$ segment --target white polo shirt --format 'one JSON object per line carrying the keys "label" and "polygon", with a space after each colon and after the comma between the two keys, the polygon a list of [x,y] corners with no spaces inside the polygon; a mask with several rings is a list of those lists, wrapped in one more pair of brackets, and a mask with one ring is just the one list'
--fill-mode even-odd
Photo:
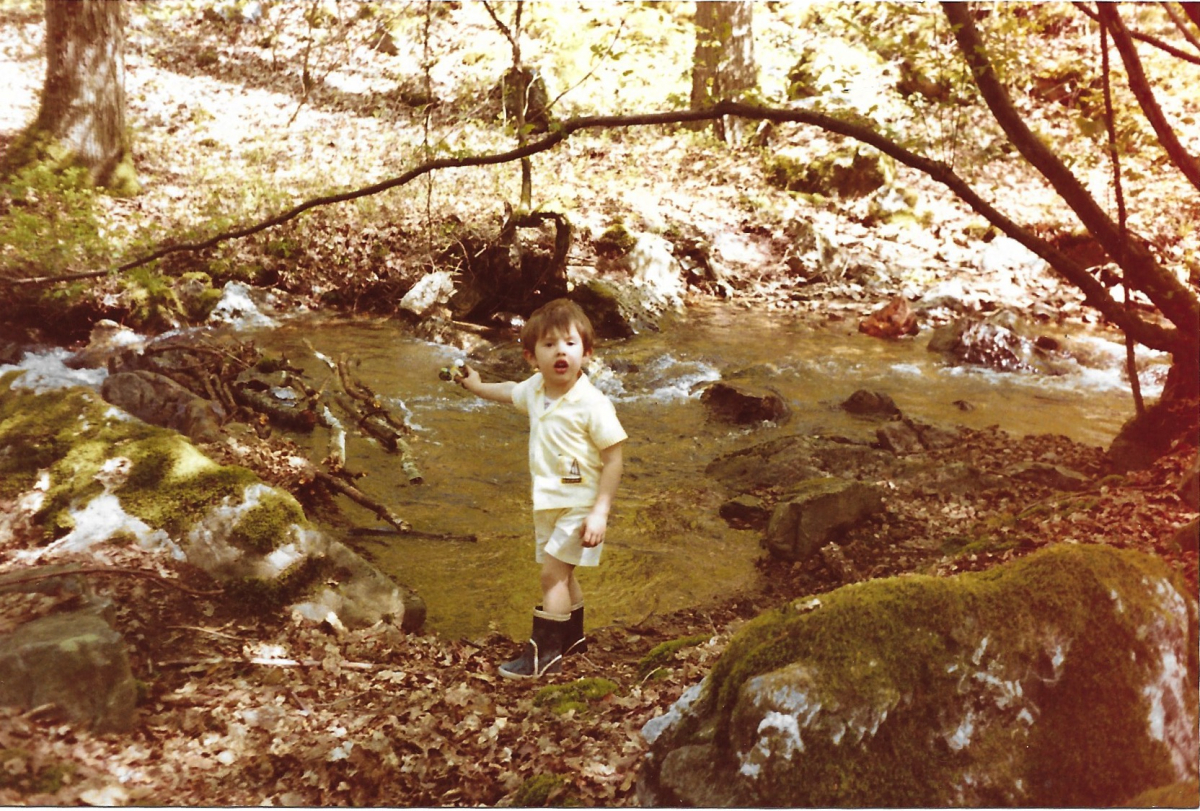
{"label": "white polo shirt", "polygon": [[567,393],[547,407],[543,377],[540,372],[517,384],[513,391],[513,404],[530,418],[529,461],[532,478],[533,510],[590,507],[596,500],[602,466],[600,451],[626,439],[627,435],[619,421],[612,403],[582,375]]}

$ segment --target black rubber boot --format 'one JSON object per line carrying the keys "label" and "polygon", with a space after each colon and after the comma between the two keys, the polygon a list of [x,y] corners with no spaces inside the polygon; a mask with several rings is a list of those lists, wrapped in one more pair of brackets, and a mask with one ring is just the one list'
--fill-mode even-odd
{"label": "black rubber boot", "polygon": [[533,632],[520,657],[500,666],[499,674],[508,678],[536,678],[546,674],[561,672],[564,635],[571,615],[549,613],[536,608],[533,613]]}
{"label": "black rubber boot", "polygon": [[563,644],[563,655],[583,654],[587,651],[587,639],[584,633],[584,605],[580,603],[573,607],[567,624]]}

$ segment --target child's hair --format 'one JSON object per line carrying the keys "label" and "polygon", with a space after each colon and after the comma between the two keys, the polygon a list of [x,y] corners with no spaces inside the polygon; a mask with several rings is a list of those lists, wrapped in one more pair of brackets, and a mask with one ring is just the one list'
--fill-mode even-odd
{"label": "child's hair", "polygon": [[542,337],[551,332],[567,333],[574,325],[582,340],[585,354],[592,351],[595,338],[594,329],[586,314],[576,303],[564,298],[551,301],[534,311],[522,328],[520,338],[523,348],[532,354],[535,345]]}

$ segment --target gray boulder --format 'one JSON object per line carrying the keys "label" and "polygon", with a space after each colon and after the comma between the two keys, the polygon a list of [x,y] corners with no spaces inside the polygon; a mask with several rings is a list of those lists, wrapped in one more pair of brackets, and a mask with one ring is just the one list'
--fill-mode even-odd
{"label": "gray boulder", "polygon": [[221,414],[213,402],[198,396],[164,375],[144,370],[108,375],[101,387],[101,396],[108,402],[151,424],[173,429],[196,441],[213,443],[221,438],[220,424]]}
{"label": "gray boulder", "polygon": [[641,805],[841,807],[1115,806],[1156,787],[1197,780],[1197,605],[1186,584],[1157,557],[1099,545],[1060,544],[995,569],[946,578],[906,576],[854,584],[765,613],[741,628],[709,675],[642,731],[650,746],[637,786]]}
{"label": "gray boulder", "polygon": [[839,541],[843,532],[864,519],[883,510],[882,490],[874,485],[830,477],[807,480],[784,501],[776,505],[761,544],[774,556],[789,561],[805,561],[828,543]]}
{"label": "gray boulder", "polygon": [[0,638],[0,704],[28,709],[53,704],[72,722],[91,724],[98,732],[118,732],[128,730],[133,724],[136,699],[136,687],[122,636],[96,613],[81,611],[46,616],[21,625],[13,632]]}

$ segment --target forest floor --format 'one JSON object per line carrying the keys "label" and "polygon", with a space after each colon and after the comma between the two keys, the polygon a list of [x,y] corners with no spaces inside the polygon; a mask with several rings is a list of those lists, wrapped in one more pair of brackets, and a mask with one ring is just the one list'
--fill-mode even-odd
{"label": "forest floor", "polygon": [[[214,587],[201,572],[109,547],[106,564],[156,569],[165,579],[97,578],[92,588],[113,600],[142,688],[137,725],[128,733],[100,734],[61,721],[52,708],[0,709],[0,803],[16,805],[632,805],[644,744],[639,729],[706,674],[741,623],[770,607],[842,584],[820,566],[764,562],[759,585],[710,605],[591,631],[591,650],[568,660],[563,674],[534,684],[500,679],[495,667],[518,650],[514,641],[494,636],[470,641],[401,633],[389,624],[351,631],[280,617],[246,616],[217,597],[194,594]],[[295,66],[303,45],[296,20],[277,26],[269,48],[266,28],[229,22],[187,3],[159,3],[134,17],[127,47],[129,105],[143,195],[102,202],[113,243],[140,227],[168,235],[203,226],[206,216],[246,222],[299,201],[397,175],[427,152],[418,98],[433,93],[433,139],[450,149],[510,149],[509,137],[454,122],[487,105],[488,85],[504,70],[508,46],[474,4],[444,4],[428,43],[437,63],[425,77],[419,48],[390,58],[333,40],[310,53],[317,89],[303,92]],[[1022,310],[1032,298],[1067,327],[1093,321],[1076,291],[1036,268],[992,274],[971,264],[976,218],[920,177],[903,178],[936,213],[931,228],[870,228],[830,203],[799,201],[766,183],[757,149],[720,147],[709,135],[663,128],[578,137],[534,164],[538,194],[549,187],[580,230],[571,265],[595,264],[592,239],[617,222],[650,231],[685,222],[710,235],[746,306],[804,312],[816,321],[857,319],[908,288],[925,289],[971,267],[967,288],[975,299]],[[298,306],[326,307],[332,290],[351,309],[387,315],[408,283],[438,262],[437,236],[445,222],[494,233],[518,179],[515,167],[454,173],[350,207],[322,209],[279,233],[226,246],[218,258],[230,264],[264,266]],[[1183,443],[1150,470],[1105,480],[1100,450],[1053,439],[975,432],[955,450],[984,466],[1038,459],[1053,444],[1057,463],[1096,475],[1093,489],[1068,497],[1074,507],[1039,511],[1012,523],[1004,553],[948,556],[931,547],[889,564],[881,573],[951,574],[991,566],[1059,540],[1110,543],[1161,555],[1181,569],[1196,594],[1196,555],[1171,548],[1173,529],[1195,517],[1178,498],[1178,483],[1195,462],[1196,443]],[[657,83],[686,95],[685,77],[664,76],[658,65],[689,65],[692,42],[685,22],[655,4],[627,4],[629,62],[597,60],[619,26],[600,9],[589,26],[546,16],[525,57],[557,69],[563,86],[592,87],[606,109],[649,110]],[[0,148],[34,115],[42,74],[39,14],[15,14],[3,28],[0,63],[8,90],[0,104]],[[888,518],[914,536],[950,520],[966,536],[1013,514],[1015,505],[947,504],[916,498],[892,502]],[[870,275],[798,276],[787,252],[799,215],[839,234],[838,248]],[[1055,224],[1054,197],[999,157],[987,166],[997,201]],[[8,595],[0,606],[0,627],[73,604],[77,595]],[[761,60],[797,47],[804,29],[786,20],[762,25]],[[1150,215],[1144,229],[1169,257],[1191,249],[1175,235],[1157,235]],[[423,20],[416,12],[397,23],[419,41]],[[779,149],[810,147],[816,136],[789,135]],[[588,105],[566,96],[564,111],[590,112]],[[1031,490],[1017,510],[1047,497]],[[125,289],[108,280],[110,299]]]}

